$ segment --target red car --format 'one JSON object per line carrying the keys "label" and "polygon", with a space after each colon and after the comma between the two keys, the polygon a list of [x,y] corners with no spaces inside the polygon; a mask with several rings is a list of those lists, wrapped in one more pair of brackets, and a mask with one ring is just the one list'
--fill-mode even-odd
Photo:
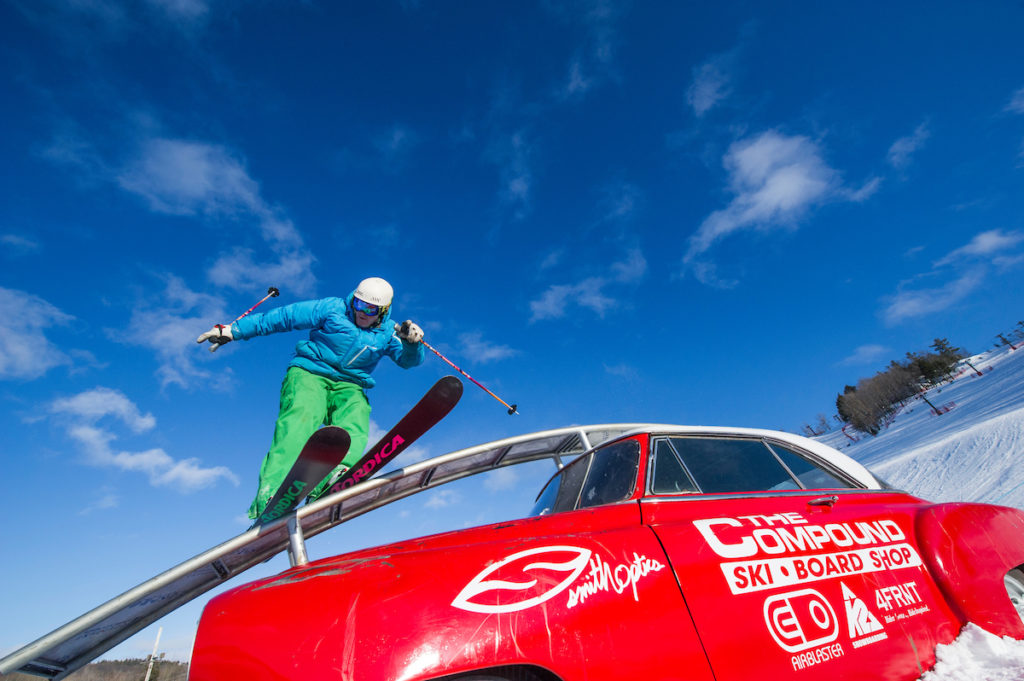
{"label": "red car", "polygon": [[523,519],[401,542],[304,564],[302,550],[294,568],[218,595],[207,604],[199,625],[190,668],[191,681],[312,681],[322,679],[410,681],[453,679],[537,681],[621,679],[747,681],[751,679],[916,679],[935,663],[935,646],[951,642],[969,621],[995,634],[1024,638],[1024,624],[1016,606],[1024,590],[1024,513],[1010,508],[969,503],[933,504],[889,488],[851,458],[811,440],[783,432],[629,424],[562,429],[492,443],[423,462],[299,509],[309,534],[389,501],[481,470],[586,449],[545,485],[530,516]]}

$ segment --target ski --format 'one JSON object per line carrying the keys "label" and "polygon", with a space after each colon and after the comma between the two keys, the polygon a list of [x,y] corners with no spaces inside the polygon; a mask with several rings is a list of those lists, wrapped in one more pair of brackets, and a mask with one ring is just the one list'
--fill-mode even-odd
{"label": "ski", "polygon": [[371,448],[333,483],[322,491],[318,498],[350,487],[368,478],[399,454],[441,420],[455,407],[463,393],[463,383],[455,376],[445,376],[436,382],[412,409]]}
{"label": "ski", "polygon": [[341,463],[348,451],[350,443],[349,433],[342,428],[335,426],[326,426],[316,431],[307,441],[289,472],[275,494],[270,500],[262,513],[255,521],[253,526],[265,524],[278,519],[294,509],[308,491],[313,488]]}

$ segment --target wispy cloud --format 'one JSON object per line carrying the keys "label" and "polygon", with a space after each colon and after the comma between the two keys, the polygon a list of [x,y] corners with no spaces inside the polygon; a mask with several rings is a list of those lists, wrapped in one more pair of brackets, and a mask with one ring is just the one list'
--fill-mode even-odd
{"label": "wispy cloud", "polygon": [[641,202],[642,192],[636,185],[628,182],[619,182],[605,187],[603,193],[598,202],[598,208],[601,212],[599,223],[620,222],[627,221],[633,216]]}
{"label": "wispy cloud", "polygon": [[[65,42],[86,49],[86,35],[94,42],[97,30],[103,37],[118,37],[129,32],[144,31],[149,33],[169,25],[175,30],[190,33],[204,25],[210,11],[210,2],[206,0],[145,0],[141,2],[130,2],[126,0],[16,0],[12,2],[28,20],[64,36]],[[83,25],[91,30],[82,30]]]}
{"label": "wispy cloud", "polygon": [[105,488],[99,491],[99,496],[91,503],[82,508],[78,514],[81,515],[87,515],[96,511],[100,511],[118,507],[119,503],[119,496],[109,488]]}
{"label": "wispy cloud", "polygon": [[1024,114],[1024,88],[1022,88],[1014,92],[1005,108],[1006,111],[1017,114]]}
{"label": "wispy cloud", "polygon": [[460,502],[462,498],[460,494],[453,490],[442,490],[433,491],[427,494],[427,498],[423,506],[426,509],[434,510],[446,508],[454,505]]}
{"label": "wispy cloud", "polygon": [[931,135],[928,123],[923,121],[912,134],[899,138],[891,145],[887,155],[888,162],[896,169],[904,169],[910,164],[912,156],[923,147]]}
{"label": "wispy cloud", "polygon": [[255,218],[260,226],[263,239],[274,247],[291,248],[302,246],[302,238],[290,220],[262,198],[259,185],[250,175],[242,159],[224,146],[191,140],[151,137],[141,141],[137,154],[117,173],[116,181],[123,189],[143,197],[154,211],[179,215],[204,215],[216,217]]}
{"label": "wispy cloud", "polygon": [[510,134],[496,137],[488,147],[485,157],[497,167],[499,174],[499,200],[504,207],[510,211],[513,219],[519,221],[527,217],[531,209],[531,192],[533,181],[533,158],[535,151],[532,144],[527,138],[525,131],[520,130]]}
{"label": "wispy cloud", "polygon": [[0,250],[5,251],[11,255],[20,256],[41,251],[41,245],[36,241],[17,234],[8,233],[6,234],[0,234]]}
{"label": "wispy cloud", "polygon": [[72,364],[72,358],[55,343],[47,337],[45,332],[50,328],[69,324],[74,318],[38,296],[22,291],[0,287],[0,380],[9,379],[29,380],[39,378],[54,367]]}
{"label": "wispy cloud", "polygon": [[159,295],[147,296],[132,309],[127,328],[112,330],[108,333],[113,340],[142,346],[154,352],[158,360],[157,375],[163,388],[173,385],[186,389],[211,379],[211,372],[201,367],[200,362],[217,361],[206,352],[199,352],[195,338],[215,323],[229,321],[223,300],[217,296],[192,291],[179,277],[169,275],[162,278],[164,288]]}
{"label": "wispy cloud", "polygon": [[729,96],[732,92],[732,78],[730,74],[734,58],[731,52],[713,57],[693,70],[693,79],[686,93],[687,101],[697,117],[701,117]]}
{"label": "wispy cloud", "polygon": [[566,75],[558,93],[558,98],[563,100],[580,98],[598,86],[617,77],[615,58],[618,41],[618,22],[622,12],[622,4],[611,0],[547,0],[543,5],[552,13],[566,22],[581,29],[582,38],[574,48],[566,69]]}
{"label": "wispy cloud", "polygon": [[208,16],[210,9],[210,4],[205,0],[146,0],[147,4],[159,10],[167,16],[173,19],[184,22],[200,22]]}
{"label": "wispy cloud", "polygon": [[979,270],[973,270],[942,286],[937,288],[900,291],[886,298],[882,317],[887,324],[892,325],[916,318],[927,316],[947,309],[963,300],[978,288],[984,279],[984,273]]}
{"label": "wispy cloud", "polygon": [[951,274],[955,277],[943,285],[925,289],[910,289],[908,282],[903,283],[895,294],[884,297],[882,315],[885,322],[891,325],[943,311],[965,299],[982,285],[994,267],[1004,269],[1024,263],[1024,254],[1015,250],[1024,240],[1024,232],[1006,232],[996,229],[978,233],[965,245],[955,249],[933,263],[932,270],[923,276],[948,278]]}
{"label": "wispy cloud", "polygon": [[995,229],[980,233],[964,246],[954,250],[934,263],[936,267],[967,261],[979,259],[991,260],[995,264],[999,264],[1002,259],[1015,259],[1011,252],[1016,246],[1024,241],[1024,233],[1018,232],[1011,232],[1005,233],[1001,230]]}
{"label": "wispy cloud", "polygon": [[42,154],[51,161],[77,169],[89,180],[111,182],[125,191],[141,198],[152,211],[177,216],[200,218],[221,227],[228,225],[248,226],[255,223],[267,250],[258,254],[251,248],[234,249],[218,256],[207,274],[215,284],[236,290],[251,290],[264,284],[269,275],[276,286],[285,287],[301,296],[314,293],[316,281],[311,269],[316,259],[305,245],[301,233],[284,211],[263,198],[259,183],[250,175],[243,156],[225,146],[202,141],[182,139],[151,133],[146,129],[127,133],[119,145],[134,149],[125,159],[108,159],[80,134],[61,133]]}
{"label": "wispy cloud", "polygon": [[152,414],[144,413],[121,392],[103,387],[99,387],[70,397],[56,400],[49,405],[48,411],[54,420],[64,427],[83,453],[88,464],[99,467],[109,467],[128,472],[144,473],[153,487],[168,487],[184,493],[192,492],[211,486],[224,479],[237,486],[239,479],[226,467],[203,467],[197,458],[176,460],[159,447],[136,452],[118,450],[112,445],[118,436],[107,427],[99,425],[100,421],[120,423],[136,434],[150,431],[157,423]]}
{"label": "wispy cloud", "polygon": [[604,370],[607,374],[631,381],[636,381],[639,377],[639,372],[635,367],[624,364],[618,364],[612,365],[604,364],[603,366]]}
{"label": "wispy cloud", "polygon": [[519,485],[521,478],[518,472],[511,467],[503,467],[489,472],[484,476],[483,485],[485,489],[491,492],[501,492],[514,489]]}
{"label": "wispy cloud", "polygon": [[838,362],[838,366],[848,366],[873,364],[881,359],[891,352],[891,349],[885,346],[876,344],[868,344],[857,347],[852,354]]}
{"label": "wispy cloud", "polygon": [[410,128],[404,125],[396,124],[376,137],[373,141],[373,145],[379,154],[388,165],[392,166],[407,156],[416,147],[419,142],[417,134]]}
{"label": "wispy cloud", "polygon": [[616,284],[632,284],[642,279],[646,272],[647,263],[640,249],[633,249],[627,255],[625,260],[613,263],[609,268],[614,276],[610,277],[599,276],[586,278],[575,284],[552,285],[542,293],[540,297],[530,302],[531,322],[549,319],[563,318],[576,308],[587,310],[601,317],[614,306],[619,304],[618,300],[605,290]]}
{"label": "wispy cloud", "polygon": [[726,207],[709,215],[689,239],[684,264],[705,284],[720,284],[713,264],[700,259],[715,243],[738,231],[754,229],[765,231],[796,228],[799,221],[813,208],[829,202],[866,200],[878,187],[878,180],[874,178],[858,189],[850,189],[843,184],[839,173],[824,160],[820,146],[808,137],[797,135],[786,135],[777,131],[768,131],[733,143],[722,161],[728,175],[729,190],[735,196]]}
{"label": "wispy cloud", "polygon": [[156,426],[156,418],[151,413],[142,413],[137,406],[122,393],[108,388],[100,387],[71,397],[54,400],[50,406],[50,412],[57,414],[66,414],[79,418],[84,422],[93,423],[106,416],[111,416],[120,421],[134,433],[142,433]]}
{"label": "wispy cloud", "polygon": [[458,338],[460,349],[460,354],[472,358],[475,363],[486,363],[506,359],[521,354],[518,350],[506,345],[496,344],[484,340],[480,332],[461,333]]}

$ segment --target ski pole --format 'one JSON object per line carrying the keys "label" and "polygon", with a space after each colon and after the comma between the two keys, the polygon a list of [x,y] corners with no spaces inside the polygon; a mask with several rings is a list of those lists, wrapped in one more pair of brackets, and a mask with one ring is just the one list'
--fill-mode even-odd
{"label": "ski pole", "polygon": [[[515,404],[510,405],[484,386],[479,382],[459,367],[424,340],[420,340],[422,344],[450,366],[468,379],[506,407],[509,415],[518,414],[517,405]],[[395,323],[395,329],[398,330],[401,326]]]}
{"label": "ski pole", "polygon": [[[272,286],[268,288],[268,294],[230,323],[227,325],[217,325],[229,327],[234,323],[243,318],[253,311],[257,307],[271,297],[275,297],[279,296],[279,289]],[[209,339],[219,345],[228,342],[224,337],[220,336]]]}

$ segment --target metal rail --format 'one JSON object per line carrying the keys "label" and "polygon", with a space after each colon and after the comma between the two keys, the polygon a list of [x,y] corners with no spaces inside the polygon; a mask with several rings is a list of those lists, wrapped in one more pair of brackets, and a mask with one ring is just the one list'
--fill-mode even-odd
{"label": "metal rail", "polygon": [[614,424],[565,428],[514,437],[442,455],[372,479],[314,502],[277,521],[248,531],[191,558],[112,599],[20,649],[0,659],[0,675],[18,671],[58,681],[166,615],[230,579],[288,549],[292,566],[307,563],[306,539],[367,512],[431,488],[485,471],[550,458],[560,465],[560,456],[577,455],[593,445],[619,435],[639,424]]}

